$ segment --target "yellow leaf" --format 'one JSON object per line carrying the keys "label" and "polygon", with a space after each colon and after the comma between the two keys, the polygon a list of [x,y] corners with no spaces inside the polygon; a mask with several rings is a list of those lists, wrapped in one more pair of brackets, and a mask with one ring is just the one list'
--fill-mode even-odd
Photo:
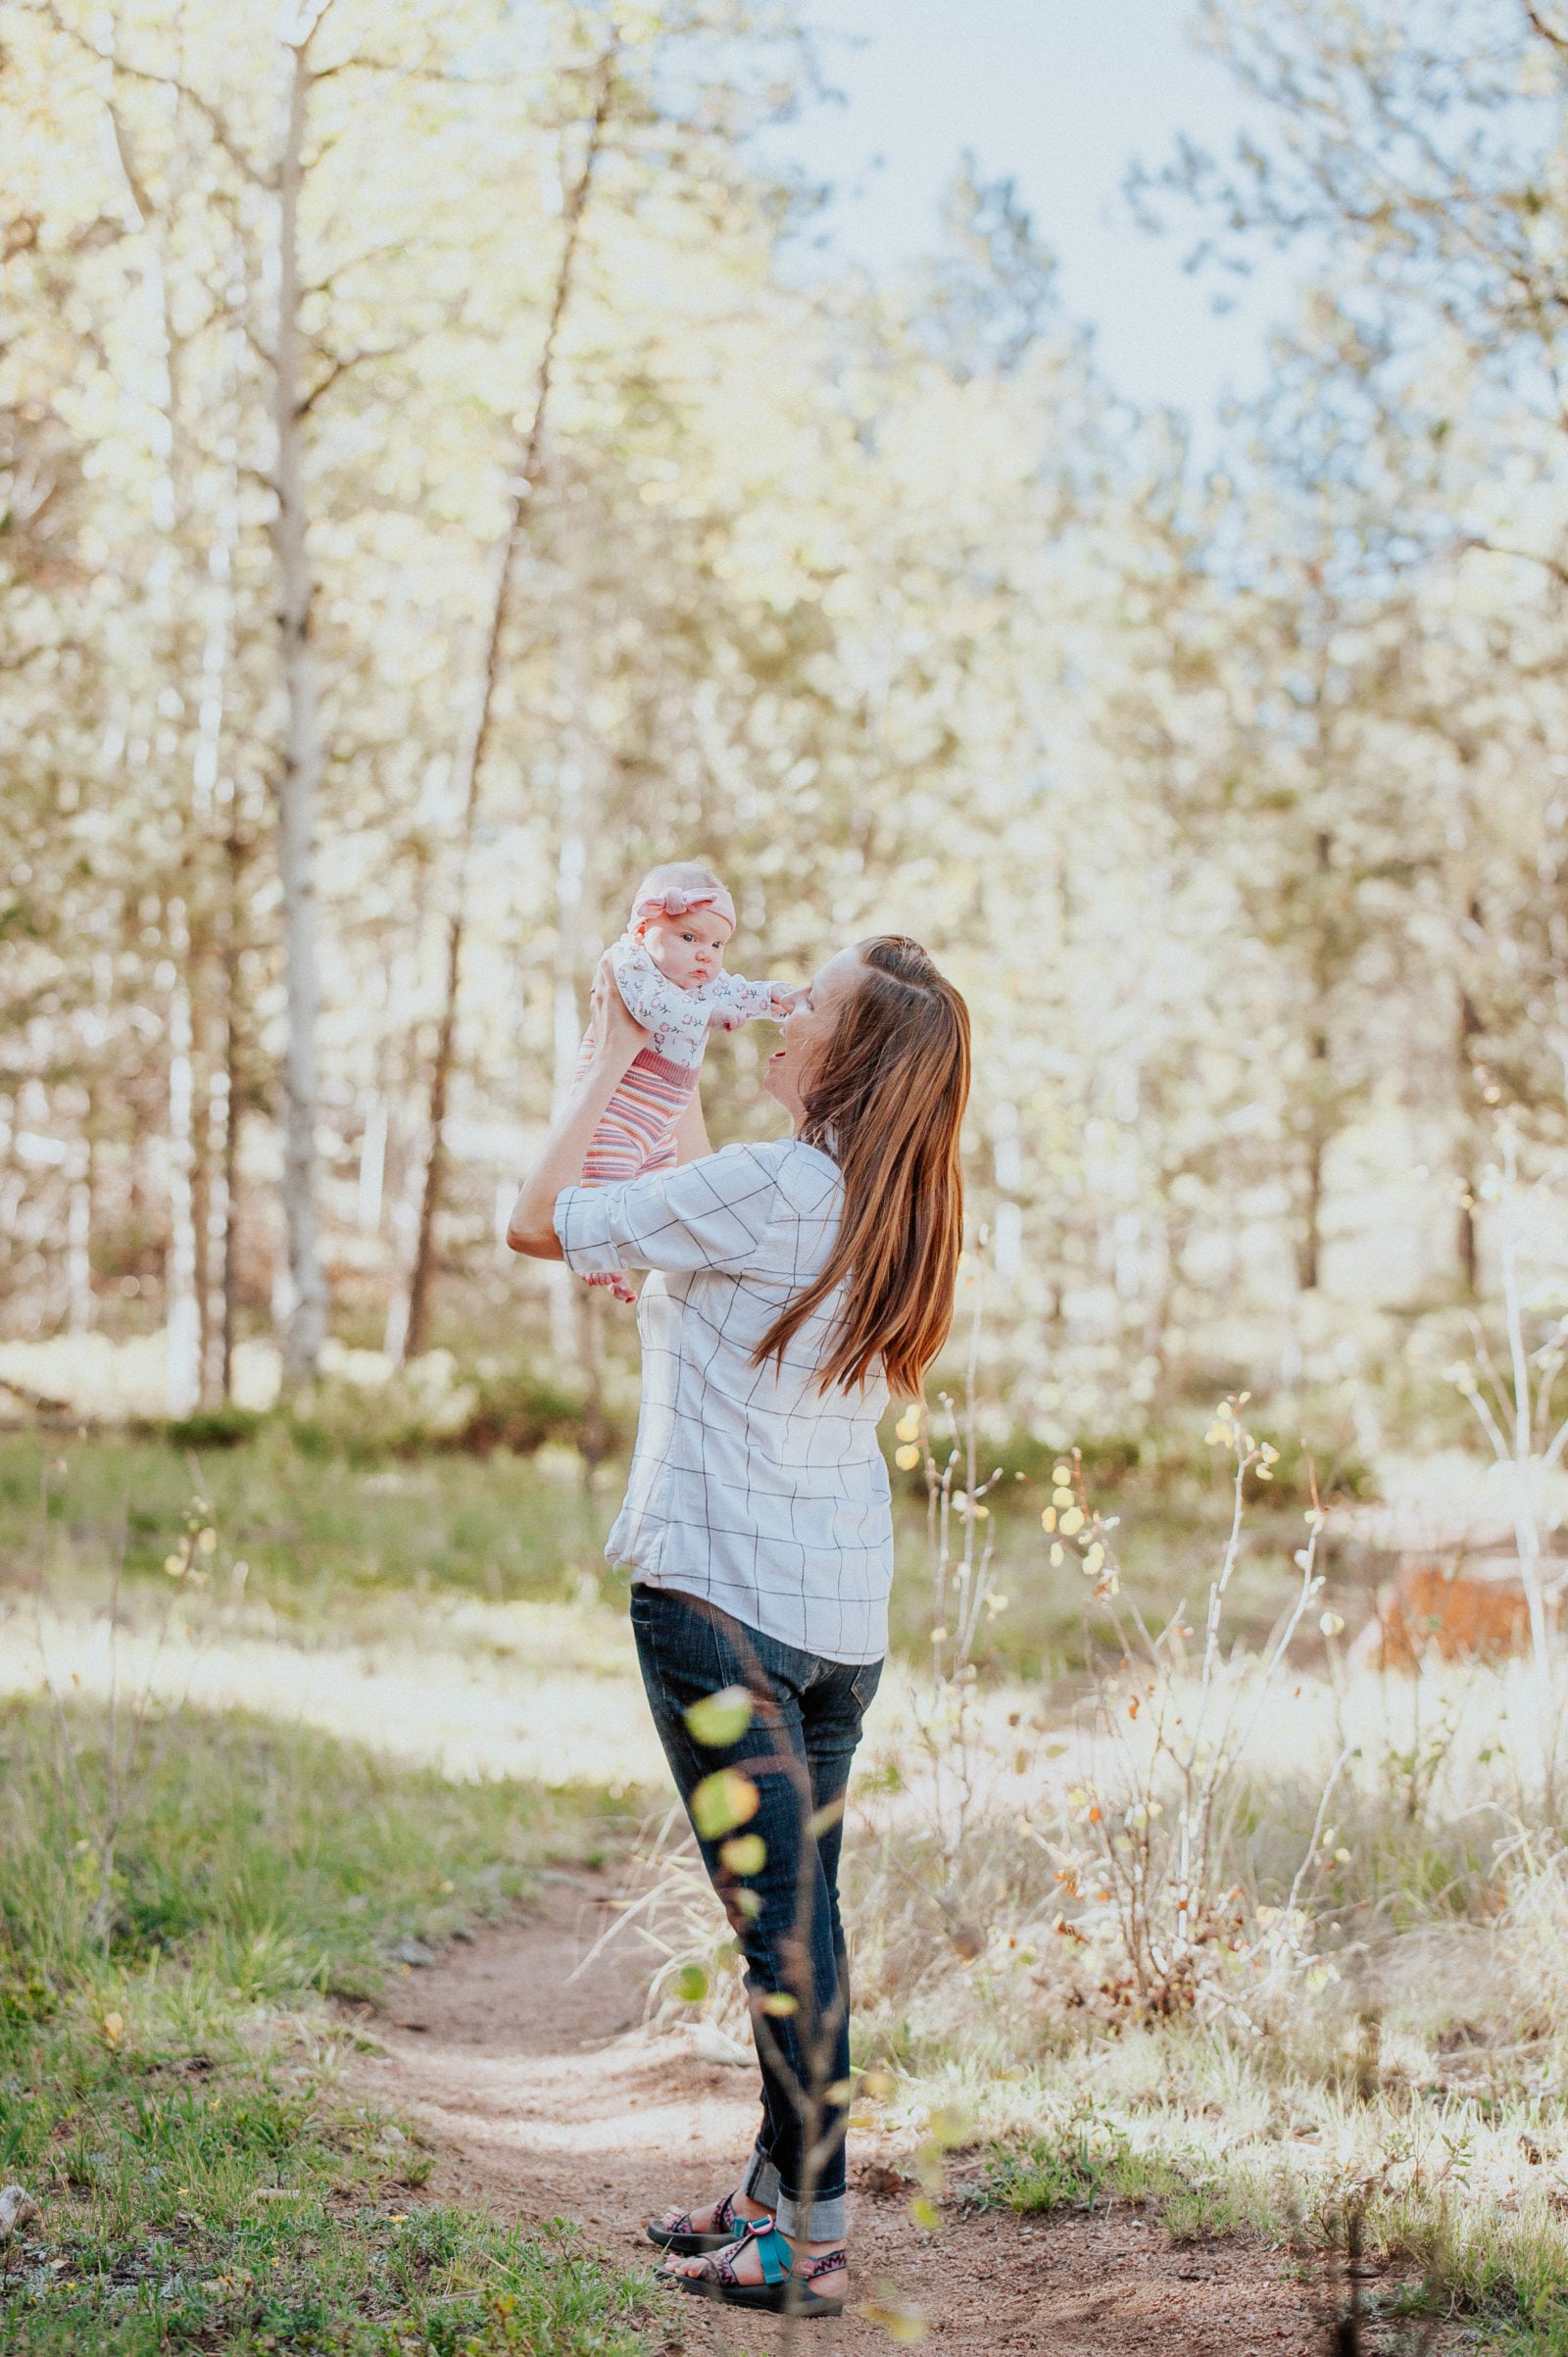
{"label": "yellow leaf", "polygon": [[180,1577],[186,1568],[184,1557],[176,1553],[170,1553],[164,1560],[163,1569],[166,1574],[172,1577]]}
{"label": "yellow leaf", "polygon": [[760,1836],[751,1834],[737,1836],[724,1842],[719,1851],[720,1862],[730,1872],[738,1876],[747,1877],[760,1873],[766,1862],[766,1845]]}
{"label": "yellow leaf", "polygon": [[123,2034],[123,2023],[122,2015],[118,2012],[110,2012],[103,2018],[102,2033],[106,2042],[111,2048],[117,2047]]}
{"label": "yellow leaf", "polygon": [[899,1419],[895,1427],[897,1438],[902,1442],[910,1442],[918,1439],[921,1422],[921,1414],[918,1405],[912,1403]]}
{"label": "yellow leaf", "polygon": [[1055,1486],[1062,1487],[1070,1485],[1072,1474],[1071,1468],[1067,1464],[1058,1462],[1054,1468],[1053,1475],[1053,1481]]}
{"label": "yellow leaf", "polygon": [[892,2285],[885,2285],[878,2296],[859,2305],[858,2312],[861,2319],[880,2328],[894,2342],[904,2345],[914,2345],[927,2337],[929,2328],[923,2312],[898,2299]]}
{"label": "yellow leaf", "polygon": [[746,1687],[734,1686],[701,1698],[686,1709],[684,1715],[687,1726],[696,1741],[706,1748],[725,1747],[739,1741],[750,1725],[753,1713],[753,1698]]}
{"label": "yellow leaf", "polygon": [[1084,1526],[1086,1519],[1085,1512],[1074,1504],[1061,1514],[1059,1524],[1060,1531],[1067,1536],[1073,1536]]}
{"label": "yellow leaf", "polygon": [[909,2205],[909,2217],[914,2224],[930,2234],[940,2232],[942,2225],[941,2215],[936,2205],[928,2195],[922,2193],[914,2198]]}
{"label": "yellow leaf", "polygon": [[761,2010],[764,2015],[776,2018],[789,2018],[799,2011],[798,2001],[794,1995],[784,1991],[769,1992],[761,2001]]}
{"label": "yellow leaf", "polygon": [[1071,1507],[1075,1502],[1072,1489],[1065,1485],[1058,1485],[1053,1493],[1053,1503],[1059,1508]]}
{"label": "yellow leaf", "polygon": [[703,1840],[715,1841],[751,1819],[760,1807],[760,1797],[757,1786],[736,1769],[724,1769],[703,1780],[694,1790],[690,1803],[693,1821]]}
{"label": "yellow leaf", "polygon": [[906,1471],[913,1469],[921,1462],[921,1451],[919,1447],[911,1442],[900,1447],[896,1452],[895,1461],[899,1468]]}
{"label": "yellow leaf", "polygon": [[1043,1529],[1048,1533],[1054,1532],[1057,1522],[1057,1508],[1054,1505],[1043,1509],[1041,1517]]}

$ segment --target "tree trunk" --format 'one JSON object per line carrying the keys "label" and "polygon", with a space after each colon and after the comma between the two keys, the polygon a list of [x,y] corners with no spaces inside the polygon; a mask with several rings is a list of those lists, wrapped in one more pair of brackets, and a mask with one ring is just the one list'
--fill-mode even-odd
{"label": "tree trunk", "polygon": [[[595,830],[597,796],[591,792],[583,711],[582,649],[576,603],[568,591],[563,604],[568,702],[572,712],[568,757],[557,765],[556,942],[553,976],[553,1045],[552,1116],[559,1114],[569,1093],[582,1038],[579,987],[584,959],[590,850]],[[552,1354],[563,1368],[582,1361],[589,1382],[591,1414],[596,1384],[596,1366],[584,1289],[562,1264],[552,1264],[550,1303]]]}
{"label": "tree trunk", "polygon": [[285,1375],[295,1385],[314,1377],[325,1333],[326,1296],[320,1257],[317,1197],[318,1034],[319,988],[314,859],[318,801],[322,767],[318,670],[311,631],[315,585],[309,549],[305,476],[303,358],[300,320],[299,216],[310,89],[309,49],[321,10],[289,47],[285,130],[278,173],[278,305],[272,377],[276,508],[272,525],[286,718],[278,792],[286,995],[285,1107],[283,1201],[289,1284],[283,1341]]}
{"label": "tree trunk", "polygon": [[501,650],[516,562],[539,465],[559,336],[571,291],[587,203],[612,108],[615,52],[612,47],[600,64],[597,99],[580,169],[564,203],[563,245],[536,379],[532,413],[510,488],[507,523],[497,550],[477,690],[468,725],[454,763],[454,784],[462,799],[462,818],[447,942],[442,1007],[429,1084],[426,1155],[405,1323],[398,1356],[415,1356],[425,1348],[434,1271],[435,1232],[446,1168],[445,1123],[456,1044],[469,866],[484,758],[491,733]]}
{"label": "tree trunk", "polygon": [[67,1263],[68,1331],[74,1336],[89,1333],[95,1322],[95,1303],[91,1271],[91,1249],[93,1187],[93,1132],[94,1106],[90,1098],[85,1133],[76,1150],[71,1166],[68,1215]]}
{"label": "tree trunk", "polygon": [[[1458,1092],[1466,1135],[1461,1152],[1461,1167],[1458,1173],[1459,1199],[1456,1227],[1456,1251],[1462,1289],[1471,1301],[1479,1298],[1480,1286],[1478,1222],[1476,1216],[1476,1175],[1469,1163],[1473,1141],[1469,1136],[1469,1108],[1466,1103],[1475,1085],[1475,1044],[1485,1030],[1480,1012],[1462,983],[1459,990],[1456,1053]],[[1483,920],[1480,902],[1472,899],[1468,911],[1470,926],[1479,931]]]}
{"label": "tree trunk", "polygon": [[224,1403],[231,1398],[235,1337],[235,1301],[237,1284],[238,1158],[243,1106],[238,1066],[237,1002],[231,982],[226,1042],[227,1088],[224,1095],[224,1129],[222,1174],[221,1299],[214,1345],[215,1353],[220,1359],[218,1393]]}
{"label": "tree trunk", "polygon": [[1302,1229],[1298,1252],[1298,1281],[1300,1292],[1312,1292],[1319,1288],[1321,1268],[1321,1232],[1325,1140],[1315,1125],[1307,1141]]}
{"label": "tree trunk", "polygon": [[184,903],[176,898],[168,905],[168,939],[173,972],[169,1010],[169,1186],[171,1238],[166,1279],[167,1364],[166,1408],[171,1419],[189,1417],[198,1402],[200,1387],[200,1309],[197,1286],[198,1255],[193,1183],[195,1099],[192,1010],[189,984],[190,942]]}
{"label": "tree trunk", "polygon": [[[1333,1076],[1328,1013],[1332,979],[1327,908],[1316,909],[1316,928],[1312,946],[1311,998],[1313,1020],[1308,1039],[1310,1065],[1307,1094],[1308,1117],[1302,1220],[1297,1254],[1298,1290],[1302,1293],[1317,1291],[1321,1275],[1325,1155],[1335,1128],[1332,1101]],[[1333,869],[1333,838],[1322,830],[1315,836],[1314,853],[1320,893],[1327,894]]]}

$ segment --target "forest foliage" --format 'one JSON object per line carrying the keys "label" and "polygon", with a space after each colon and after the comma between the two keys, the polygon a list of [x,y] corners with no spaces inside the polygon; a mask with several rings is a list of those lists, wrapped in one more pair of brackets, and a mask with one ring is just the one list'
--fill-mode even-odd
{"label": "forest foliage", "polygon": [[[1268,395],[1226,418],[1217,462],[1195,465],[1180,420],[1122,403],[1057,297],[1048,237],[1007,188],[960,172],[928,263],[885,284],[800,253],[814,195],[767,167],[755,133],[810,95],[815,66],[790,1],[306,1],[283,11],[16,0],[0,73],[7,176],[0,301],[1,1259],[12,1335],[169,1330],[171,1411],[222,1399],[235,1343],[274,1325],[305,1374],[328,1330],[402,1354],[504,1325],[571,1353],[569,1300],[504,1264],[496,1224],[575,1053],[593,960],[649,859],[700,851],[737,893],[737,969],[800,975],[845,937],[895,929],[922,938],[971,998],[980,1049],[968,1174],[997,1284],[990,1345],[1015,1415],[1053,1441],[1128,1424],[1185,1383],[1373,1373],[1417,1389],[1444,1364],[1468,1305],[1494,1294],[1488,1173],[1500,1115],[1533,1170],[1560,1144],[1568,1040],[1563,363],[1568,20],[1501,0],[1210,2],[1200,31],[1252,92],[1262,134],[1233,161],[1184,152],[1139,179],[1136,201],[1222,280],[1279,243],[1299,257],[1306,291],[1276,336]],[[719,1140],[769,1127],[753,1031],[710,1057],[710,1119]]]}

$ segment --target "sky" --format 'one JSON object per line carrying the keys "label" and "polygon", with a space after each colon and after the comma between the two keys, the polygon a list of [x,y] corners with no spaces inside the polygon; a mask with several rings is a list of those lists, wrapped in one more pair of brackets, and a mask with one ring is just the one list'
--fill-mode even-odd
{"label": "sky", "polygon": [[1252,117],[1224,68],[1188,41],[1191,0],[815,0],[827,77],[848,103],[816,107],[773,137],[778,152],[837,188],[826,225],[838,248],[880,270],[933,244],[941,195],[965,149],[973,150],[983,178],[1013,177],[1039,236],[1056,252],[1064,306],[1094,329],[1098,359],[1114,387],[1143,406],[1168,403],[1188,415],[1200,444],[1223,397],[1257,390],[1264,375],[1267,322],[1289,309],[1293,273],[1281,263],[1244,287],[1235,308],[1216,318],[1220,280],[1183,271],[1184,237],[1153,237],[1137,225],[1120,189],[1134,156],[1154,167],[1172,153],[1179,130],[1224,153]]}

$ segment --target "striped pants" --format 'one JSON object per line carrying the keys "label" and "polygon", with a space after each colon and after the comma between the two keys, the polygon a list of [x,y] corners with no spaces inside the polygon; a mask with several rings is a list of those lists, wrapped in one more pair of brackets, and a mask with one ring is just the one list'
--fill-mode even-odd
{"label": "striped pants", "polygon": [[[581,1183],[586,1186],[612,1185],[675,1166],[677,1156],[674,1127],[698,1086],[699,1068],[677,1063],[645,1050],[634,1059],[608,1105],[585,1154]],[[601,1274],[586,1278],[588,1285],[609,1288],[623,1301],[634,1301],[637,1297],[622,1275]],[[590,1053],[590,1041],[585,1037],[574,1080],[582,1073]]]}

